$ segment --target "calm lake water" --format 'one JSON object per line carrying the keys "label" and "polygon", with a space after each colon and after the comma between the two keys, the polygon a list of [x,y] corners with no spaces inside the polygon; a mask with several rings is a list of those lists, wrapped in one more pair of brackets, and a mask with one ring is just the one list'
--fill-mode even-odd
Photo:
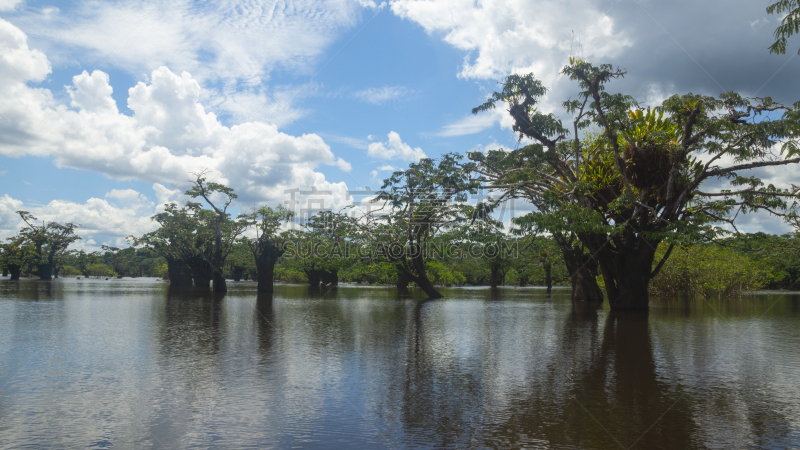
{"label": "calm lake water", "polygon": [[150,447],[163,448],[546,448],[800,448],[800,293],[758,293],[733,301],[654,301],[650,315],[617,315],[602,311],[573,311],[568,290],[556,290],[549,298],[542,289],[445,289],[446,299],[423,303],[417,291],[403,297],[391,288],[348,286],[314,292],[306,286],[278,285],[274,298],[257,298],[254,282],[230,282],[227,296],[169,294],[166,284],[152,279],[24,281],[0,283],[0,448]]}

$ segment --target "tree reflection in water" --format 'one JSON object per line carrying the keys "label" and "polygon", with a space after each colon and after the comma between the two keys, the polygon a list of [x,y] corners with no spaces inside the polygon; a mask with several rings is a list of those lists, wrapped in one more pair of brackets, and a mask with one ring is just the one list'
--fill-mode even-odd
{"label": "tree reflection in water", "polygon": [[[513,392],[496,392],[491,370],[474,370],[453,378],[453,373],[439,370],[449,362],[440,360],[430,351],[433,344],[428,342],[425,309],[430,303],[418,302],[408,313],[407,339],[403,404],[403,422],[410,441],[434,447],[514,448],[539,445],[572,446],[579,448],[600,448],[631,447],[656,449],[693,448],[697,446],[692,440],[694,427],[685,398],[657,379],[646,313],[604,313],[595,307],[574,309],[554,338],[560,348],[552,353],[553,360],[529,361],[548,366],[545,379],[530,377],[525,380],[526,386],[500,386]],[[500,408],[493,404],[500,395],[513,399]]]}

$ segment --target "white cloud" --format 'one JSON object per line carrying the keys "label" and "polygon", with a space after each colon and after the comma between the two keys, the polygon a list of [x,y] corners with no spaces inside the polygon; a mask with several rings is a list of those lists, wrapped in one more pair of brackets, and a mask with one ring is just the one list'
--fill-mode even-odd
{"label": "white cloud", "polygon": [[458,49],[469,52],[465,57],[460,77],[489,79],[498,78],[513,72],[533,72],[542,77],[547,72],[553,72],[553,67],[560,67],[559,61],[573,52],[575,41],[571,30],[581,30],[577,36],[587,50],[586,57],[590,59],[611,56],[630,43],[627,37],[615,30],[613,20],[591,2],[584,0],[554,1],[508,0],[454,0],[450,1],[432,0],[396,0],[391,5],[392,11],[398,16],[417,22],[429,33],[444,32],[444,40]]}
{"label": "white cloud", "polygon": [[0,11],[10,11],[14,9],[20,4],[24,1],[22,0],[0,0]]}
{"label": "white cloud", "polygon": [[0,19],[0,55],[13,64],[16,72],[9,69],[7,64],[0,65],[0,151],[11,157],[27,155],[50,156],[58,166],[97,171],[113,178],[133,178],[185,188],[193,173],[209,170],[209,179],[232,186],[243,200],[256,202],[284,200],[284,189],[316,185],[319,189],[346,188],[344,183],[330,183],[315,168],[324,163],[350,172],[351,165],[333,153],[323,139],[313,134],[293,136],[280,132],[274,123],[246,122],[227,127],[199,101],[203,91],[199,83],[187,72],[176,74],[162,66],[151,73],[149,84],[142,82],[129,89],[128,105],[134,116],[121,115],[111,97],[112,89],[106,74],[100,71],[77,75],[68,89],[71,99],[70,108],[63,104],[54,108],[50,90],[30,88],[25,82],[42,80],[51,68],[42,52],[28,48],[26,37],[19,29]]}
{"label": "white cloud", "polygon": [[147,76],[157,66],[168,66],[179,72],[187,72],[209,89],[204,100],[238,120],[263,120],[289,122],[303,113],[290,109],[290,96],[281,99],[280,92],[265,90],[262,85],[276,68],[299,73],[309,73],[319,57],[340,34],[358,23],[365,8],[379,7],[372,2],[360,0],[290,0],[278,2],[256,0],[247,2],[224,0],[213,2],[166,2],[147,0],[133,2],[114,0],[102,2],[81,2],[67,13],[51,8],[26,10],[17,14],[29,34],[36,36],[37,44],[52,55],[60,55],[52,62],[59,66],[73,66],[76,60],[86,62],[102,60],[137,77]]}
{"label": "white cloud", "polygon": [[388,141],[385,143],[378,142],[369,144],[368,151],[368,155],[374,158],[383,159],[396,159],[412,161],[416,161],[427,156],[419,147],[413,148],[402,141],[398,133],[391,131],[388,135]]}
{"label": "white cloud", "polygon": [[22,201],[14,199],[7,195],[0,197],[0,237],[8,237],[17,233],[24,224],[14,211],[27,210],[41,221],[65,223],[71,222],[81,225],[76,230],[76,234],[82,237],[83,241],[79,241],[72,247],[79,248],[87,248],[91,246],[90,240],[116,246],[126,246],[125,238],[130,235],[139,236],[156,228],[157,224],[150,219],[155,212],[153,203],[137,191],[130,189],[124,190],[112,190],[105,195],[106,199],[92,198],[83,203],[61,200],[54,200],[44,206],[24,205]]}
{"label": "white cloud", "polygon": [[353,94],[356,98],[366,102],[379,105],[391,100],[393,100],[407,95],[410,91],[406,88],[401,86],[386,86],[381,88],[369,88],[358,91]]}
{"label": "white cloud", "polygon": [[473,134],[486,130],[492,127],[497,123],[504,125],[510,129],[510,124],[505,124],[508,114],[501,108],[478,114],[467,116],[443,127],[439,131],[435,133],[437,136],[448,137],[459,136]]}

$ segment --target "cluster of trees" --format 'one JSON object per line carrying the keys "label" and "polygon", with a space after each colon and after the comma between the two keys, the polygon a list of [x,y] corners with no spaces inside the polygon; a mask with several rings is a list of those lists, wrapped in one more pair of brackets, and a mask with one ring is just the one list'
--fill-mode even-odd
{"label": "cluster of trees", "polygon": [[0,243],[0,267],[4,276],[9,276],[13,280],[18,280],[22,275],[35,276],[43,280],[74,275],[105,277],[128,276],[132,277],[149,276],[164,276],[166,269],[165,259],[149,249],[123,248],[102,246],[102,252],[86,252],[82,250],[69,249],[69,245],[81,239],[76,233],[79,224],[71,223],[45,222],[39,223],[37,218],[25,211],[17,211],[25,225],[17,235],[7,238],[5,243]]}
{"label": "cluster of trees", "polygon": [[[534,276],[531,267],[543,270],[546,285],[552,284],[553,272],[566,273],[575,301],[601,302],[606,297],[612,310],[647,310],[650,292],[667,292],[672,284],[700,278],[667,262],[673,253],[686,260],[715,258],[713,253],[686,253],[687,246],[723,241],[752,260],[773,244],[769,239],[725,238],[738,216],[762,210],[798,226],[798,186],[776,187],[751,174],[753,169],[800,163],[800,102],[786,106],[768,97],[749,99],[731,91],[716,97],[694,94],[674,95],[655,108],[643,108],[632,96],[608,91],[609,84],[627,73],[608,65],[599,66],[572,58],[562,73],[576,83],[574,97],[562,103],[567,122],[539,107],[548,89],[531,74],[507,76],[501,90],[473,110],[475,114],[501,106],[505,107],[522,144],[518,149],[443,155],[437,159],[423,159],[387,178],[369,211],[350,210],[320,213],[305,222],[302,230],[284,230],[294,213],[282,207],[267,207],[233,218],[228,210],[236,196],[232,189],[197,174],[186,205],[171,204],[154,217],[160,228],[133,240],[135,245],[163,258],[172,286],[212,287],[215,292],[226,292],[226,274],[236,279],[254,274],[260,292],[272,292],[274,278],[308,281],[311,285],[337,284],[341,274],[352,280],[390,280],[402,289],[414,282],[431,298],[442,297],[435,285],[473,283],[502,284],[506,275],[523,285]],[[29,213],[19,212],[28,227],[3,248],[5,265],[18,274],[22,254],[42,278],[50,278],[54,265],[75,237],[75,224],[37,224]],[[534,206],[533,212],[514,219],[516,227],[508,234],[491,212],[509,198],[522,198]],[[498,194],[473,206],[467,203],[468,196],[484,188]],[[708,296],[719,288],[686,287]],[[661,271],[670,282],[650,284]]]}

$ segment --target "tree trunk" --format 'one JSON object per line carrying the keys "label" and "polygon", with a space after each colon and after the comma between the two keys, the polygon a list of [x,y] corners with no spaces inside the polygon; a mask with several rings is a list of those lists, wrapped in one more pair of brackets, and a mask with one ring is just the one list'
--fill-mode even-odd
{"label": "tree trunk", "polygon": [[412,264],[417,274],[412,273],[406,269],[406,274],[428,295],[429,299],[436,299],[441,298],[444,296],[437,291],[427,276],[425,268],[425,262],[421,255],[412,258]]}
{"label": "tree trunk", "polygon": [[21,269],[21,265],[10,265],[9,264],[8,269],[11,275],[10,280],[18,280],[20,279]]}
{"label": "tree trunk", "polygon": [[550,262],[546,262],[544,265],[545,275],[545,285],[547,290],[547,294],[550,294],[552,289],[552,278],[551,274],[552,270],[552,266]]}
{"label": "tree trunk", "polygon": [[4,277],[8,276],[9,271],[7,266],[4,266],[2,276]]}
{"label": "tree trunk", "polygon": [[562,253],[567,269],[571,274],[572,297],[572,301],[581,301],[602,303],[603,299],[603,293],[596,280],[597,270],[597,261],[587,254],[581,249],[573,247],[564,248],[562,245]]}
{"label": "tree trunk", "polygon": [[204,261],[202,261],[197,263],[192,266],[192,274],[193,282],[195,287],[203,288],[207,288],[211,286],[211,276],[208,272],[208,264]]}
{"label": "tree trunk", "polygon": [[226,281],[224,275],[221,270],[221,268],[213,271],[213,292],[219,293],[223,293],[227,292],[227,286]]}
{"label": "tree trunk", "polygon": [[52,273],[53,271],[53,277],[57,279],[58,277],[59,279],[59,274],[60,268],[58,267],[54,267]]}
{"label": "tree trunk", "polygon": [[322,270],[316,269],[308,269],[304,271],[307,276],[309,285],[312,287],[319,287],[321,282]]}
{"label": "tree trunk", "polygon": [[649,307],[649,297],[648,288],[651,275],[655,251],[658,241],[654,242],[645,241],[643,236],[630,234],[625,237],[617,248],[604,247],[597,250],[597,258],[605,284],[610,307],[612,311],[647,311]]}
{"label": "tree trunk", "polygon": [[257,274],[257,292],[271,294],[274,292],[274,274],[275,260],[270,259],[256,262]]}
{"label": "tree trunk", "polygon": [[397,271],[397,275],[396,286],[398,289],[403,290],[407,289],[411,280],[410,279],[406,273],[399,269]]}
{"label": "tree trunk", "polygon": [[330,271],[324,270],[321,273],[321,281],[323,285],[330,286],[338,286],[338,270],[335,269]]}
{"label": "tree trunk", "polygon": [[241,280],[244,273],[244,267],[236,266],[232,269],[233,280],[237,282]]}
{"label": "tree trunk", "polygon": [[490,282],[490,287],[493,288],[497,288],[499,283],[499,267],[496,265],[492,265],[490,271],[491,269]]}
{"label": "tree trunk", "polygon": [[38,273],[40,280],[51,280],[52,278],[52,265],[50,264],[40,264],[42,265],[38,265]]}
{"label": "tree trunk", "polygon": [[174,288],[183,288],[192,286],[192,279],[191,272],[188,266],[184,261],[167,258],[166,257],[168,269],[167,276],[170,281],[170,286]]}

